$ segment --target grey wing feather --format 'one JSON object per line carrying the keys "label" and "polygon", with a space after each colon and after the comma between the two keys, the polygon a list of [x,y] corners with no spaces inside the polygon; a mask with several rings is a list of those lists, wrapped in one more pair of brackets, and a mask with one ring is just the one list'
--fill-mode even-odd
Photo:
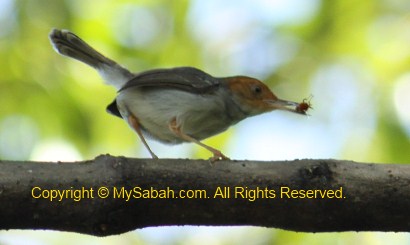
{"label": "grey wing feather", "polygon": [[200,93],[209,93],[213,91],[220,85],[220,81],[216,78],[198,69],[191,67],[177,67],[179,68],[165,69],[160,69],[147,71],[142,73],[138,74],[124,85],[119,91],[119,92],[132,87],[153,87],[170,88],[177,89],[189,92]]}
{"label": "grey wing feather", "polygon": [[106,111],[111,114],[120,118],[122,118],[122,117],[118,108],[117,103],[115,98],[114,101],[111,103],[106,107]]}

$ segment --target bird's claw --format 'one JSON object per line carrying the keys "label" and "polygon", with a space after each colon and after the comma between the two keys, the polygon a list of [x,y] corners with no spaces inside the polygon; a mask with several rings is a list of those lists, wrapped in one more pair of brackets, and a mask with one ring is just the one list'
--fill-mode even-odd
{"label": "bird's claw", "polygon": [[230,160],[230,158],[226,156],[222,153],[220,151],[216,151],[212,153],[214,154],[209,160],[211,164],[212,164],[216,162],[216,161],[225,160]]}

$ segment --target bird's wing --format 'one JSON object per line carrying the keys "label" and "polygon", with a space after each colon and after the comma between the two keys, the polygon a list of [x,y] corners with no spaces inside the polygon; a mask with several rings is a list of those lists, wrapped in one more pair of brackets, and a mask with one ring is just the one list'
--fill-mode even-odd
{"label": "bird's wing", "polygon": [[106,107],[106,111],[111,114],[120,118],[122,118],[122,116],[118,108],[117,103],[115,98],[114,101],[111,103]]}
{"label": "bird's wing", "polygon": [[150,87],[165,88],[176,89],[185,91],[190,92],[203,94],[206,93],[210,93],[216,89],[217,89],[221,82],[216,78],[198,69],[191,67],[177,67],[179,68],[165,69],[159,69],[143,72],[137,75],[126,83],[119,91],[120,92],[126,89],[133,87]]}

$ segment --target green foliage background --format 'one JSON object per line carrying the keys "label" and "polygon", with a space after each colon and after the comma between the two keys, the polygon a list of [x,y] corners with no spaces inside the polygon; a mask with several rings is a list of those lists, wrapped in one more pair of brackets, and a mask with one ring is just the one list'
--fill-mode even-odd
{"label": "green foliage background", "polygon": [[[49,45],[48,34],[53,27],[72,30],[103,53],[134,71],[141,71],[158,67],[195,66],[217,76],[243,74],[258,77],[270,86],[281,97],[298,101],[313,93],[314,110],[308,123],[312,128],[293,128],[293,141],[304,140],[307,144],[295,148],[296,153],[313,144],[308,152],[320,151],[322,144],[316,140],[335,132],[332,143],[338,149],[319,156],[388,163],[410,163],[410,135],[410,44],[410,5],[406,0],[382,1],[290,1],[293,9],[314,8],[309,16],[301,19],[296,10],[292,16],[276,22],[263,15],[263,11],[283,5],[283,1],[215,1],[211,13],[207,1],[147,1],[73,0],[69,1],[11,0],[0,0],[0,158],[18,160],[47,158],[47,153],[55,154],[55,160],[87,159],[103,153],[138,157],[141,144],[125,123],[105,113],[105,107],[116,96],[113,89],[103,85],[96,72],[84,65],[56,54]],[[233,231],[232,236],[243,237],[245,233],[260,243],[301,244],[355,243],[376,244],[382,239],[399,242],[410,239],[407,234],[368,233],[306,234],[264,229],[246,229],[240,233]],[[227,132],[207,140],[209,144],[221,147],[238,139],[240,130],[232,129]],[[87,237],[51,233],[47,239],[37,233],[24,233],[50,244],[67,237],[100,243],[105,242]],[[188,244],[193,236],[189,231],[168,239],[169,243]],[[209,157],[208,152],[189,146],[182,157]],[[264,45],[278,41],[285,42],[284,51],[279,49],[276,57]],[[132,242],[143,243],[147,241],[136,232],[120,238]],[[233,240],[222,237],[216,244],[233,244]],[[253,64],[260,55],[264,60],[260,69]],[[0,233],[0,243],[10,238],[10,233]],[[304,130],[316,133],[312,138],[306,139]],[[199,20],[204,12],[212,24]],[[276,65],[269,65],[270,58],[278,61]],[[245,41],[253,43],[244,50]],[[255,127],[258,118],[249,123]],[[231,9],[244,14],[232,14]],[[300,157],[315,157],[308,154]]]}

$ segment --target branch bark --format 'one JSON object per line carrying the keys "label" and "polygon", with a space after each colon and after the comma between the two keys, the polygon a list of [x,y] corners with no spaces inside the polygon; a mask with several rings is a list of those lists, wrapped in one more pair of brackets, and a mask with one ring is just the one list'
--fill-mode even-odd
{"label": "branch bark", "polygon": [[349,231],[410,231],[410,165],[357,163],[348,161],[328,160],[304,160],[269,162],[233,161],[221,161],[211,166],[208,161],[200,160],[165,159],[160,160],[142,159],[133,159],[104,155],[90,161],[65,163],[29,162],[0,161],[0,229],[47,229],[76,232],[100,236],[118,234],[138,228],[154,226],[185,225],[196,225],[233,226],[246,225],[272,227],[290,230],[310,232]]}

